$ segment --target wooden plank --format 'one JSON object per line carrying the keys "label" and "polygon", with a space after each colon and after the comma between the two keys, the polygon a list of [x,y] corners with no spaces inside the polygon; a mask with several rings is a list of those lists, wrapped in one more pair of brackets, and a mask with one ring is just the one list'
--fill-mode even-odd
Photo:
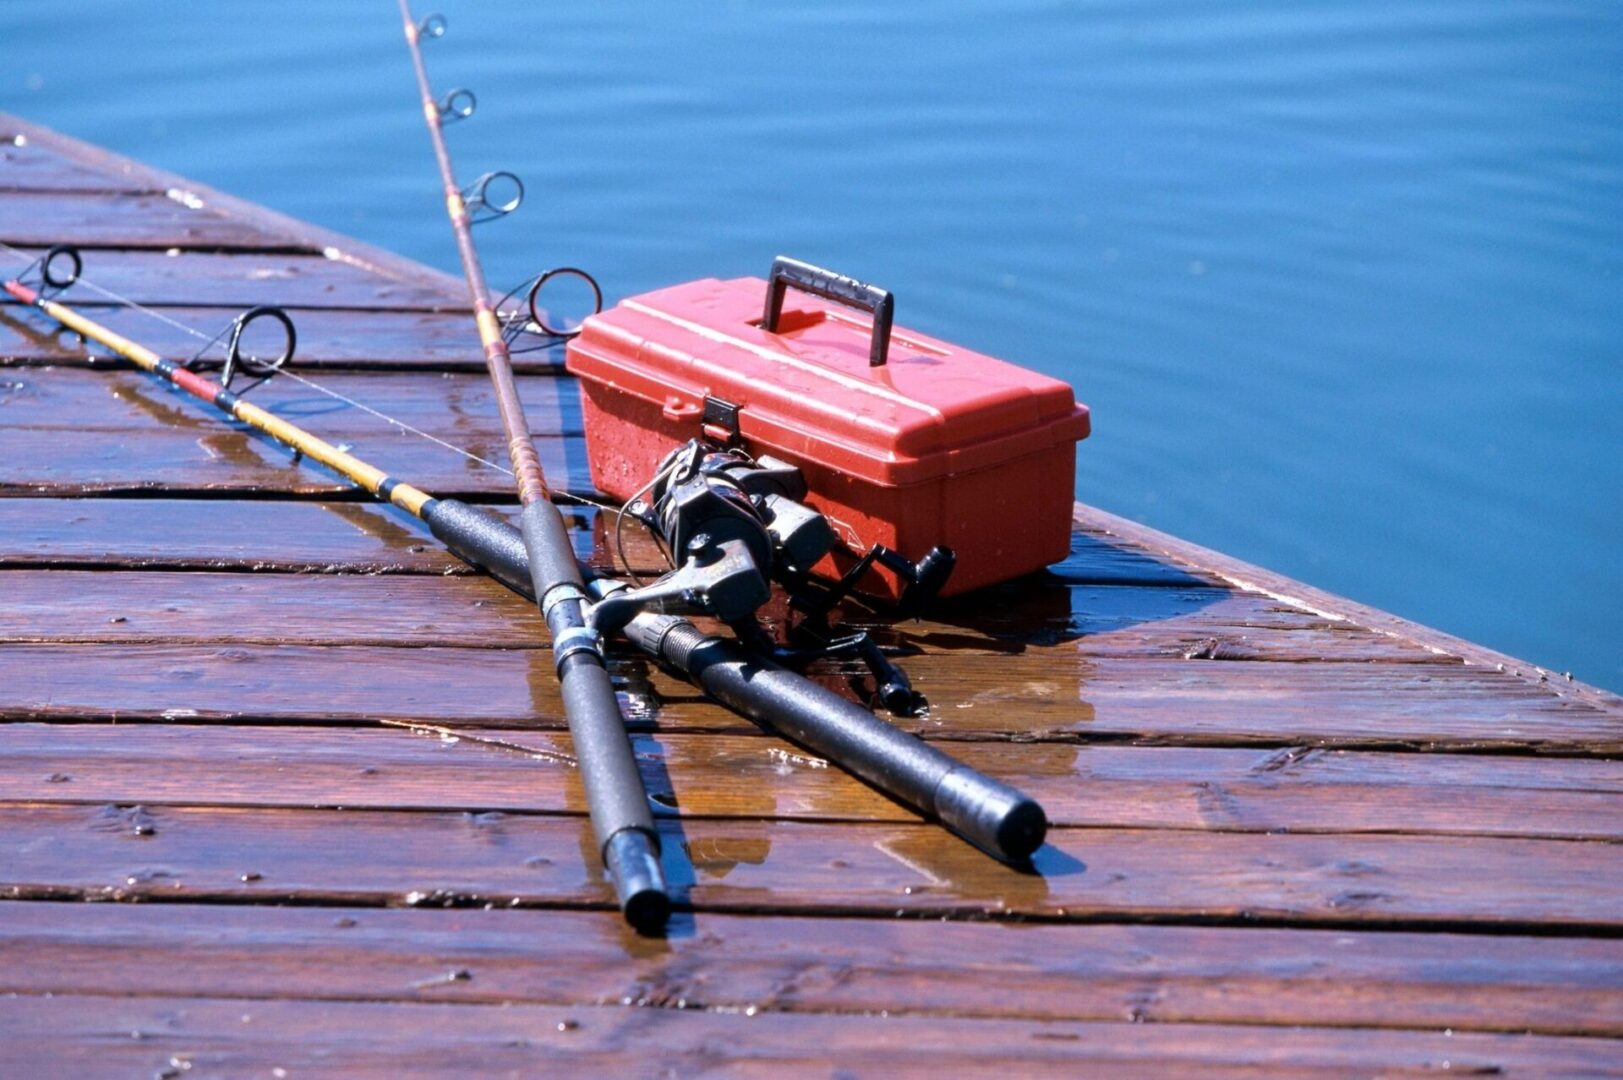
{"label": "wooden plank", "polygon": [[325,572],[445,574],[469,572],[463,563],[446,553],[412,517],[373,503],[162,499],[72,499],[15,497],[0,501],[0,563],[6,566],[77,565],[114,569],[161,567],[181,569],[225,568]]}
{"label": "wooden plank", "polygon": [[1415,643],[1444,655],[1460,657],[1465,663],[1508,674],[1559,697],[1609,713],[1623,721],[1623,697],[1485,647],[1301,583],[1277,573],[1172,536],[1105,511],[1077,503],[1073,519],[1078,529],[1106,544],[1118,543],[1144,552],[1151,557],[1245,590],[1273,596],[1298,606]]}
{"label": "wooden plank", "polygon": [[1453,665],[1309,664],[1086,657],[1070,644],[999,657],[965,650],[948,655],[930,651],[907,660],[914,685],[932,699],[938,724],[965,731],[998,730],[1028,738],[1171,737],[1187,740],[1214,741],[1284,738],[1293,742],[1374,747],[1398,746],[1511,749],[1608,754],[1623,750],[1623,720],[1603,711],[1575,705],[1503,674]]}
{"label": "wooden plank", "polygon": [[319,254],[319,250],[297,247],[285,234],[265,231],[254,224],[225,216],[190,194],[146,194],[56,191],[38,192],[0,190],[0,241],[15,246],[46,246],[63,242],[84,248],[131,248],[277,251]]}
{"label": "wooden plank", "polygon": [[614,1002],[693,1009],[1027,1019],[1339,1026],[1606,1036],[1623,1035],[1623,944],[1616,940],[1163,926],[924,923],[912,920],[761,918],[709,914],[679,922],[663,942],[629,935],[612,912],[436,910],[37,903],[0,903],[0,937],[7,941],[0,993],[570,1005]]}
{"label": "wooden plank", "polygon": [[[473,575],[471,567],[445,552],[419,522],[400,511],[371,502],[314,502],[259,500],[36,498],[17,496],[0,501],[0,568],[43,566],[107,569],[242,570],[320,573]],[[605,571],[617,566],[593,508],[565,506],[565,518],[579,558]],[[653,549],[628,529],[627,548],[635,567],[652,567]],[[494,513],[513,514],[512,506],[490,506]]]}
{"label": "wooden plank", "polygon": [[[14,497],[0,505],[0,567],[74,565],[113,569],[156,567],[191,570],[221,568],[370,573],[398,572],[455,573],[463,564],[442,553],[426,532],[403,515],[363,503],[268,502],[263,500],[120,499]],[[1171,566],[1167,576],[1153,573],[1158,564],[1133,550],[1102,543],[1080,544],[1067,563],[1066,578],[1093,583],[1200,585]],[[1036,609],[1044,619],[1073,606],[1062,578],[1041,573],[996,590],[997,608]],[[591,510],[570,506],[578,553],[602,568],[616,565],[608,529],[598,525]],[[622,539],[634,566],[646,569],[662,565],[656,551],[640,529],[627,527]],[[988,613],[951,605],[940,616],[950,620],[960,611],[985,619]],[[171,542],[169,533],[186,537],[184,546]]]}
{"label": "wooden plank", "polygon": [[[1611,761],[1332,751],[959,743],[949,748],[956,757],[1037,797],[1055,825],[1260,831],[1478,834],[1581,839],[1623,839],[1623,764]],[[45,803],[190,804],[205,796],[210,805],[486,811],[563,811],[580,804],[571,740],[562,732],[498,729],[447,737],[432,729],[416,732],[183,725],[52,725],[0,724],[0,788],[14,799]],[[664,734],[635,736],[633,743],[656,814],[674,816],[911,822],[916,815],[816,757],[770,737]]]}
{"label": "wooden plank", "polygon": [[[998,863],[934,825],[690,819],[660,821],[666,875],[677,901],[707,911],[1159,921],[1275,922],[1292,925],[1561,931],[1613,935],[1623,915],[1623,848],[1603,842],[1448,836],[1312,835],[1105,829],[1055,829],[1026,871]],[[612,906],[585,816],[358,811],[41,805],[0,803],[0,898],[332,903],[375,905]]]}
{"label": "wooden plank", "polygon": [[89,168],[47,150],[23,137],[20,141],[14,132],[0,130],[0,191],[97,192],[149,193],[162,190],[112,171]]}
{"label": "wooden plank", "polygon": [[[92,251],[84,256],[84,280],[144,305],[220,306],[235,309],[268,303],[294,309],[307,307],[441,311],[461,311],[465,302],[441,290],[411,282],[390,279],[340,258],[298,255],[228,254],[187,252],[171,256],[161,251]],[[91,311],[92,302],[111,302],[83,283],[63,294],[62,301]],[[9,295],[0,300],[0,306],[20,307]],[[41,254],[36,247],[25,252],[31,256]]]}
{"label": "wooden plank", "polygon": [[[305,308],[294,315],[299,338],[294,366],[304,369],[414,369],[453,370],[483,374],[483,359],[471,319],[461,312],[375,311],[348,311]],[[83,345],[73,334],[55,332],[49,319],[14,307],[0,307],[0,366],[88,366]],[[98,306],[89,312],[92,318],[164,355],[187,359],[202,344],[194,337],[142,311],[129,308]],[[161,309],[164,317],[213,337],[234,314],[217,308],[168,307]],[[562,345],[547,350],[515,354],[514,369],[521,374],[553,372],[562,368]]]}
{"label": "wooden plank", "polygon": [[[350,484],[316,467],[302,467],[286,449],[143,373],[41,370],[10,372],[0,386],[0,491],[119,492],[166,490],[317,493],[352,491]],[[276,379],[254,391],[255,401],[326,439],[353,447],[358,454],[438,493],[505,496],[512,486],[509,474],[408,432],[338,398],[289,379]],[[472,374],[417,375],[376,373],[322,376],[322,386],[496,464],[506,462],[506,443],[486,377]],[[532,419],[542,430],[536,438],[544,466],[556,485],[590,491],[578,401],[571,385],[547,376],[521,379]]]}
{"label": "wooden plank", "polygon": [[[170,574],[47,570],[0,573],[0,641],[409,645],[543,647],[531,603],[489,581],[476,585],[464,579],[409,577],[195,574],[178,583]],[[883,639],[926,649],[978,649],[995,653],[1053,636],[1071,640],[1080,655],[1149,658],[1218,654],[1228,658],[1284,661],[1339,660],[1438,663],[1437,655],[1353,628],[1325,628],[1320,619],[1258,596],[1212,590],[1098,586],[1068,589],[1075,612],[1062,620],[1034,617],[1019,621],[1004,607],[988,632],[980,626],[956,627],[934,622],[874,628]]]}
{"label": "wooden plank", "polygon": [[204,185],[31,123],[13,115],[0,113],[0,130],[14,138],[20,134],[28,144],[80,166],[128,178],[132,184],[154,191],[182,190],[233,219],[250,223],[269,232],[284,234],[299,247],[328,252],[333,258],[375,276],[379,275],[443,297],[448,302],[459,305],[466,300],[461,280],[399,255],[283,215]]}
{"label": "wooden plank", "polygon": [[[257,433],[219,424],[205,432],[178,430],[133,435],[123,431],[87,430],[69,435],[64,430],[0,428],[0,498],[16,494],[65,496],[148,494],[207,496],[331,497],[339,494],[366,498],[346,480],[294,457],[286,448]],[[380,433],[341,439],[364,458],[379,462],[435,494],[468,498],[501,498],[512,492],[510,477],[411,435]],[[548,478],[566,490],[591,491],[583,441],[577,438],[540,436],[534,442]],[[464,447],[489,460],[499,460],[505,445],[495,437],[470,437]]]}
{"label": "wooden plank", "polygon": [[[489,379],[484,373],[323,373],[315,379],[324,390],[286,378],[276,378],[249,391],[253,402],[328,439],[385,435],[392,440],[402,437],[399,429],[332,394],[337,394],[444,439],[486,442],[500,433],[500,421]],[[181,431],[207,435],[230,423],[222,414],[158,378],[135,370],[48,369],[9,370],[0,382],[0,417],[8,428],[61,432],[114,431],[133,437],[128,450],[132,457],[146,456],[143,437]],[[537,437],[582,436],[584,429],[580,402],[574,381],[544,375],[523,377],[515,381]]]}
{"label": "wooden plank", "polygon": [[[921,655],[907,660],[915,685],[931,699],[931,714],[898,723],[943,738],[1079,741],[1135,739],[1197,745],[1328,745],[1369,748],[1419,747],[1615,755],[1623,744],[1618,722],[1606,713],[1573,706],[1507,676],[1444,665],[1236,663],[1080,657],[1063,645],[1007,657]],[[0,719],[235,720],[353,724],[388,719],[476,727],[557,726],[562,713],[545,651],[426,647],[189,646],[16,644],[0,647]],[[631,723],[671,731],[747,729],[731,714],[693,699],[691,688],[651,671],[642,657],[628,654],[610,665],[624,686]],[[457,671],[456,684],[422,674]]]}
{"label": "wooden plank", "polygon": [[1594,1077],[1616,1074],[1615,1044],[1606,1040],[1465,1032],[1376,1032],[1319,1028],[1288,1030],[1242,1026],[1020,1021],[874,1015],[858,1016],[581,1006],[421,1004],[57,996],[0,998],[0,1067],[19,1076],[62,1070],[83,1078],[182,1075],[405,1077],[449,1075],[712,1075],[778,1077],[786,1075],[1117,1076],[1126,1071],[1165,1077],[1339,1077],[1433,1073]]}

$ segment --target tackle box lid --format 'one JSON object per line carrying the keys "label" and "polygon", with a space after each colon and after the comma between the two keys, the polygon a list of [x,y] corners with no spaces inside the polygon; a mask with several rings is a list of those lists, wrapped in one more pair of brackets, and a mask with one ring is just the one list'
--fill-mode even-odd
{"label": "tackle box lid", "polygon": [[[704,279],[635,296],[587,319],[568,349],[567,368],[579,377],[660,405],[667,421],[691,420],[698,435],[708,398],[736,407],[737,431],[748,445],[807,460],[882,486],[902,486],[991,466],[1088,436],[1089,414],[1067,383],[905,328],[891,327],[883,351],[875,339],[875,324],[888,325],[892,304],[882,290],[780,258],[772,274],[779,307],[774,333],[764,328],[772,314],[768,282],[758,278]],[[824,278],[789,279],[792,294],[779,281],[783,263]],[[885,297],[884,302],[856,304],[851,290],[867,290],[858,300]]]}

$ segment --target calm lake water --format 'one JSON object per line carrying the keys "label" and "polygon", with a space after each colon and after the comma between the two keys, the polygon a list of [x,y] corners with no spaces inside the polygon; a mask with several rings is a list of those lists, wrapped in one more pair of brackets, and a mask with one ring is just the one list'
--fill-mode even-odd
{"label": "calm lake water", "polygon": [[[1095,435],[1079,448],[1078,497],[1176,534],[1617,690],[1623,681],[1623,3],[1472,2],[1078,3],[552,4],[447,2],[450,33],[428,53],[437,86],[476,89],[480,114],[450,136],[462,173],[507,167],[525,177],[532,198],[510,221],[480,231],[493,283],[566,262],[593,268],[611,298],[696,277],[763,274],[775,253],[790,253],[891,287],[902,323],[1067,378],[1094,410]],[[95,0],[68,5],[7,2],[0,41],[0,108],[453,271],[457,267],[392,3],[148,4]]]}

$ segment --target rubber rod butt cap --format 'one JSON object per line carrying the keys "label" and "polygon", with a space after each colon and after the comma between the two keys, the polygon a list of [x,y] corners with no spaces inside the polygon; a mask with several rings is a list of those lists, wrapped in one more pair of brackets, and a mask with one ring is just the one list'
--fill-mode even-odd
{"label": "rubber rod butt cap", "polygon": [[938,815],[949,827],[994,856],[1013,862],[1024,862],[1044,843],[1048,823],[1044,811],[1036,801],[1011,786],[990,778],[966,766],[959,766],[944,776],[937,787],[934,801]]}
{"label": "rubber rod butt cap", "polygon": [[665,926],[669,916],[670,903],[653,838],[640,829],[626,828],[615,834],[610,840],[604,852],[605,866],[614,884],[621,909],[628,923],[640,932],[656,932]]}

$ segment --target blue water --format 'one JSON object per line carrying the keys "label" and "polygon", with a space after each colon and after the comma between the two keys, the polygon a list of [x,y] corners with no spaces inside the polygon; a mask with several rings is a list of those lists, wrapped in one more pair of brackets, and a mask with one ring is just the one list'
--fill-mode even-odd
{"label": "blue water", "polygon": [[[1079,448],[1079,498],[1327,588],[1619,690],[1623,680],[1623,4],[1507,1],[1205,4],[1185,0],[974,4],[953,0],[789,4],[446,3],[452,32],[429,49],[436,83],[478,91],[479,116],[451,131],[462,173],[509,167],[527,179],[532,199],[509,222],[480,231],[493,282],[564,262],[592,267],[612,298],[699,276],[761,274],[780,251],[829,265],[895,290],[901,323],[1067,378],[1095,412],[1095,435]],[[0,107],[452,271],[456,267],[392,3],[148,4],[95,0],[66,6],[12,1],[0,8]]]}

